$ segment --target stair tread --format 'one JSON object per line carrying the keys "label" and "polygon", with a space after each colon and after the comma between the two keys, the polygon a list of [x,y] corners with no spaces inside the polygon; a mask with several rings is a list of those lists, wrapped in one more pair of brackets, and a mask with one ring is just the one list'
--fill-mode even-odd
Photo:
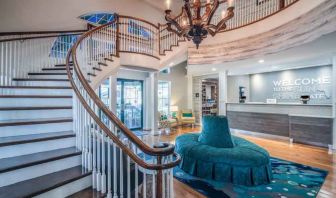
{"label": "stair tread", "polygon": [[72,89],[72,87],[66,86],[0,86],[0,88],[5,89]]}
{"label": "stair tread", "polygon": [[0,95],[0,98],[72,98],[72,96],[70,95]]}
{"label": "stair tread", "polygon": [[31,110],[59,110],[72,109],[72,106],[44,106],[46,107],[42,106],[44,107],[0,107],[0,111],[14,111]]}
{"label": "stair tread", "polygon": [[2,173],[15,170],[44,163],[61,159],[78,155],[82,154],[81,153],[76,147],[72,147],[68,148],[64,148],[50,151],[47,151],[31,154],[8,158],[0,159],[0,173]]}
{"label": "stair tread", "polygon": [[[66,67],[66,64],[56,64],[55,67]],[[70,63],[70,66],[73,66],[73,63]]]}
{"label": "stair tread", "polygon": [[[43,141],[51,140],[56,139],[60,139],[69,137],[73,137],[76,135],[72,132],[74,131],[66,131],[62,132],[56,132],[48,133],[36,134],[24,135],[5,137],[0,137],[0,147],[4,146],[20,144],[36,142]],[[0,166],[1,168],[1,164],[0,162]]]}
{"label": "stair tread", "polygon": [[[66,69],[65,65],[64,67],[60,67],[48,68],[42,68],[42,71],[57,71],[62,70],[60,71],[65,70],[66,70]],[[71,67],[70,69],[72,70],[74,68]]]}
{"label": "stair tread", "polygon": [[28,73],[28,75],[67,75],[67,73],[63,73],[49,72],[38,73],[34,73],[30,72],[32,73]]}
{"label": "stair tread", "polygon": [[56,123],[68,122],[72,122],[74,120],[71,118],[48,118],[44,119],[29,119],[5,120],[1,120],[0,123],[0,127],[7,126],[25,125],[39,124]]}
{"label": "stair tread", "polygon": [[13,81],[63,81],[67,82],[70,80],[68,79],[47,79],[31,78],[13,78]]}
{"label": "stair tread", "polygon": [[0,188],[0,197],[13,198],[26,197],[30,197],[38,195],[56,188],[87,176],[91,174],[91,171],[87,171],[80,166],[75,167],[71,168],[60,171],[35,178],[7,186]]}

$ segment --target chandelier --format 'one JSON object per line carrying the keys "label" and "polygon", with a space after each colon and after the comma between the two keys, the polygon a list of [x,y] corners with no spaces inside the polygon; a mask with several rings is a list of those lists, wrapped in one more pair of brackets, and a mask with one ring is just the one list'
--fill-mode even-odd
{"label": "chandelier", "polygon": [[[165,19],[167,22],[167,30],[171,32],[175,33],[180,37],[185,37],[188,41],[192,40],[196,46],[197,50],[204,37],[205,39],[209,33],[213,37],[219,32],[225,30],[227,26],[226,22],[234,16],[233,0],[208,0],[204,1],[198,0],[194,0],[191,2],[188,0],[183,0],[184,4],[182,8],[182,12],[177,16],[175,17],[171,15],[172,11],[168,8],[165,12]],[[218,9],[222,4],[222,7],[226,7],[226,12],[224,8],[220,17],[216,16],[216,19],[213,15],[218,14]]]}

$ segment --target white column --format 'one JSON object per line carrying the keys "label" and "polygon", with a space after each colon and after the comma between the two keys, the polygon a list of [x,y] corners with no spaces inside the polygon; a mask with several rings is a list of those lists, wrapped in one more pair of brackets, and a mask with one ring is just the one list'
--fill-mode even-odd
{"label": "white column", "polygon": [[151,92],[152,88],[151,83],[151,78],[149,77],[147,77],[144,82],[144,129],[147,130],[151,130],[152,124],[152,118],[151,114],[152,104],[152,96]]}
{"label": "white column", "polygon": [[110,99],[110,107],[109,107],[114,114],[116,114],[117,102],[117,74],[116,74],[109,76],[109,80],[110,84],[109,83],[110,89],[109,97]]}
{"label": "white column", "polygon": [[152,72],[154,73],[150,73],[148,78],[146,78],[145,83],[145,108],[144,106],[145,111],[144,116],[145,120],[144,123],[145,129],[151,129],[151,130],[153,134],[157,134],[158,132],[158,84],[157,73]]}
{"label": "white column", "polygon": [[333,58],[332,75],[332,107],[334,121],[333,122],[333,149],[335,152],[336,148],[336,55],[334,55]]}
{"label": "white column", "polygon": [[219,94],[218,92],[219,98],[219,104],[218,108],[219,112],[219,115],[226,115],[226,111],[227,95],[227,71],[224,71],[219,73]]}
{"label": "white column", "polygon": [[188,91],[187,89],[188,97],[187,99],[188,109],[193,109],[193,78],[191,74],[189,74],[187,75],[188,83]]}
{"label": "white column", "polygon": [[158,126],[158,122],[159,120],[158,115],[159,117],[158,108],[158,73],[156,72],[150,74],[153,87],[152,91],[153,105],[153,122],[152,124],[153,134],[157,134],[159,133]]}

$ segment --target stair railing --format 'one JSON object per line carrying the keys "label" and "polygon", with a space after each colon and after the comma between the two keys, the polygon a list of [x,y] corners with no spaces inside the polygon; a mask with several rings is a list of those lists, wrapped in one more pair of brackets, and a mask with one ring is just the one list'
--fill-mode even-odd
{"label": "stair railing", "polygon": [[64,38],[60,40],[66,42],[68,38],[76,37],[86,31],[82,30],[83,31],[50,32],[10,33],[0,33],[0,86],[7,86],[14,85],[13,78],[27,78],[29,72],[40,72],[42,68],[46,68],[53,67],[57,64],[65,64],[66,55],[70,47],[66,48],[66,44],[57,43],[58,38]]}
{"label": "stair railing", "polygon": [[[119,37],[118,19],[102,26],[97,27],[82,35],[75,44],[67,58],[67,70],[70,81],[76,96],[74,99],[74,131],[76,131],[76,146],[83,152],[82,157],[82,164],[87,170],[92,170],[93,182],[93,188],[103,193],[107,193],[107,197],[174,197],[173,188],[173,169],[180,161],[180,157],[174,151],[174,146],[170,144],[160,144],[153,147],[146,144],[123,124],[105,105],[100,99],[89,84],[84,73],[89,68],[105,58],[118,57],[118,42]],[[72,71],[70,61],[73,61],[73,69]]]}

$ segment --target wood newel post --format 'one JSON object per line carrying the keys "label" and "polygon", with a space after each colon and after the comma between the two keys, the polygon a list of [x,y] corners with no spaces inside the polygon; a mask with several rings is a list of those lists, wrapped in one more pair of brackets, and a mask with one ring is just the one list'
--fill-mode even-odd
{"label": "wood newel post", "polygon": [[119,55],[120,49],[120,19],[119,15],[116,15],[116,35],[117,33],[116,38],[116,56],[119,57],[120,53]]}
{"label": "wood newel post", "polygon": [[[156,198],[162,198],[163,189],[162,188],[162,183],[163,175],[162,170],[158,170],[156,178]],[[161,156],[157,156],[157,164],[160,165],[162,164],[162,158]]]}
{"label": "wood newel post", "polygon": [[279,10],[286,8],[285,7],[285,0],[279,0]]}

